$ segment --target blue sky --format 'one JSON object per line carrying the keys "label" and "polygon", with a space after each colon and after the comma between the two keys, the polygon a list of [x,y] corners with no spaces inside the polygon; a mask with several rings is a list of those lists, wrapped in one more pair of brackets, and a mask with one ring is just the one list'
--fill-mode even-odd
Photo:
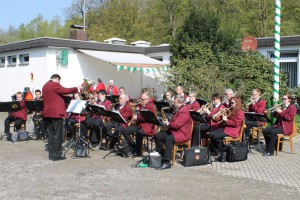
{"label": "blue sky", "polygon": [[70,7],[75,0],[0,0],[1,5],[0,18],[0,28],[5,30],[11,25],[15,26],[16,29],[22,23],[26,24],[35,18],[40,14],[48,21],[52,20],[53,16],[57,15],[61,17],[63,23],[64,22],[65,16],[64,12],[65,8]]}

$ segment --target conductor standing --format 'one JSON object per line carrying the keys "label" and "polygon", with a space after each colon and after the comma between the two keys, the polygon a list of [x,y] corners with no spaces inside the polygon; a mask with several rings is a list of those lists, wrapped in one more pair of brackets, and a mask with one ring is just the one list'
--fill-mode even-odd
{"label": "conductor standing", "polygon": [[49,136],[48,141],[49,156],[49,160],[57,161],[67,159],[62,156],[62,152],[61,147],[62,149],[63,135],[63,120],[66,116],[66,110],[63,95],[68,94],[74,93],[78,92],[81,88],[81,86],[70,88],[64,88],[60,83],[61,77],[57,74],[53,74],[48,82],[44,85],[42,89],[44,104],[43,112],[45,121],[47,125],[48,129]]}

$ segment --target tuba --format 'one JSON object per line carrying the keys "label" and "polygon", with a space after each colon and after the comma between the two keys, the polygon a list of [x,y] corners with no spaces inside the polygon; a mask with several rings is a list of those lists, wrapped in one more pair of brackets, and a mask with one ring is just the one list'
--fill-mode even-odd
{"label": "tuba", "polygon": [[84,80],[83,90],[81,94],[85,100],[89,100],[93,99],[93,95],[92,94],[88,92],[90,87],[95,83],[87,78],[86,78],[82,80]]}

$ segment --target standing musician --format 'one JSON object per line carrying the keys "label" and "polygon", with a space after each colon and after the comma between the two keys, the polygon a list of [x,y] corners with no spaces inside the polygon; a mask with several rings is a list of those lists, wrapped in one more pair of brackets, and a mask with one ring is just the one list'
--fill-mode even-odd
{"label": "standing musician", "polygon": [[200,136],[199,135],[199,126],[195,125],[194,127],[192,139],[192,146],[198,146],[199,144],[200,138],[198,138],[201,136],[201,138],[208,138],[208,135],[205,133],[207,132],[215,130],[222,127],[222,125],[220,122],[222,118],[220,115],[217,119],[213,119],[213,116],[217,113],[222,109],[225,108],[224,104],[221,104],[222,96],[218,93],[216,93],[212,95],[212,101],[213,107],[210,111],[206,106],[202,106],[203,109],[202,110],[205,115],[206,113],[206,119],[208,123],[206,124],[201,124],[200,127]]}
{"label": "standing musician", "polygon": [[101,91],[99,90],[106,90],[106,87],[104,83],[103,83],[101,78],[98,78],[98,83],[95,87],[95,90],[99,92]]}
{"label": "standing musician", "polygon": [[[155,169],[161,170],[171,168],[171,164],[170,161],[172,158],[172,150],[175,143],[176,142],[184,142],[190,140],[192,136],[191,135],[190,133],[192,125],[193,122],[189,112],[189,106],[185,104],[185,98],[179,95],[176,95],[174,101],[174,105],[177,111],[176,112],[172,119],[171,119],[169,123],[167,120],[163,121],[163,124],[167,126],[167,128],[166,132],[160,132],[155,135],[156,150],[162,155],[163,160],[161,166],[160,166]],[[163,147],[165,143],[165,149],[163,152]]]}
{"label": "standing musician", "polygon": [[272,115],[277,118],[277,119],[274,125],[270,126],[263,130],[264,137],[266,142],[266,152],[265,156],[273,156],[274,154],[274,150],[277,137],[277,134],[280,134],[289,135],[293,133],[293,121],[297,113],[297,108],[293,105],[291,104],[292,96],[289,94],[285,94],[282,98],[283,103],[281,107],[276,108]]}
{"label": "standing musician", "polygon": [[229,136],[235,138],[239,136],[240,130],[242,126],[244,118],[244,111],[242,110],[242,106],[241,99],[238,97],[233,97],[231,100],[231,107],[230,112],[228,116],[224,115],[222,115],[222,120],[225,123],[222,128],[219,128],[210,132],[209,136],[211,140],[211,150],[214,152],[221,152],[218,158],[218,160],[225,161],[226,157],[225,146],[223,143],[223,138],[227,136]]}
{"label": "standing musician", "polygon": [[[133,113],[132,112],[132,108],[130,104],[129,99],[127,94],[121,94],[119,97],[119,102],[116,106],[115,110],[119,112],[122,116],[128,123],[125,124],[121,124],[114,121],[111,121],[106,124],[103,128],[103,134],[105,139],[106,137],[106,144],[102,144],[107,146],[107,142],[109,138],[113,138],[112,139],[110,143],[110,148],[113,148],[115,144],[120,132],[124,132],[132,118]],[[115,130],[115,132],[112,132],[112,128],[116,129]]]}
{"label": "standing musician", "polygon": [[[252,92],[251,102],[246,106],[249,106],[248,111],[248,112],[252,112],[260,114],[264,114],[266,107],[266,101],[260,97],[261,95],[261,90],[259,89],[254,89]],[[245,120],[246,126],[247,126],[245,130],[246,136],[250,136],[250,129],[252,129],[254,127],[258,127],[264,125],[264,122],[260,122],[250,121],[246,119]]]}
{"label": "standing musician", "polygon": [[15,122],[16,131],[17,130],[21,129],[21,124],[25,121],[27,121],[27,109],[25,105],[25,101],[23,99],[23,93],[21,92],[17,92],[16,95],[16,101],[18,101],[20,102],[21,110],[15,111],[16,112],[11,112],[7,118],[5,119],[4,124],[4,132],[7,136],[7,140],[10,141],[11,139],[10,127],[10,123]]}
{"label": "standing musician", "polygon": [[186,104],[189,105],[189,110],[198,111],[200,109],[200,105],[196,99],[197,97],[197,93],[193,91],[191,93],[190,91],[188,98],[189,96],[189,102]]}
{"label": "standing musician", "polygon": [[[133,151],[133,156],[140,156],[142,145],[143,136],[145,135],[149,135],[153,134],[154,125],[152,124],[146,123],[143,117],[139,112],[138,114],[134,115],[133,116],[133,120],[137,122],[137,124],[132,126],[128,126],[122,133],[127,142],[128,146],[128,151],[129,153],[132,149]],[[138,109],[141,110],[147,110],[153,113],[154,114],[156,113],[154,103],[150,101],[150,98],[148,94],[145,93],[141,95],[140,100],[141,98],[141,102],[142,103],[138,104]],[[134,145],[134,142],[131,136],[132,133],[136,133],[136,145]]]}
{"label": "standing musician", "polygon": [[106,92],[108,93],[106,94],[112,96],[115,95],[119,95],[119,91],[117,86],[114,85],[114,81],[113,80],[109,80],[109,87],[108,85]]}

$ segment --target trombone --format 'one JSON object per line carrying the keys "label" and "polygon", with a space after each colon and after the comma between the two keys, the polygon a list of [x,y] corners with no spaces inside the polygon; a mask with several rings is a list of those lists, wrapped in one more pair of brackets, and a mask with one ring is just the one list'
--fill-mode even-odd
{"label": "trombone", "polygon": [[[246,102],[246,106],[248,106],[255,102],[257,100],[252,99],[252,97],[250,97]],[[265,95],[265,93],[261,95],[260,98]]]}

